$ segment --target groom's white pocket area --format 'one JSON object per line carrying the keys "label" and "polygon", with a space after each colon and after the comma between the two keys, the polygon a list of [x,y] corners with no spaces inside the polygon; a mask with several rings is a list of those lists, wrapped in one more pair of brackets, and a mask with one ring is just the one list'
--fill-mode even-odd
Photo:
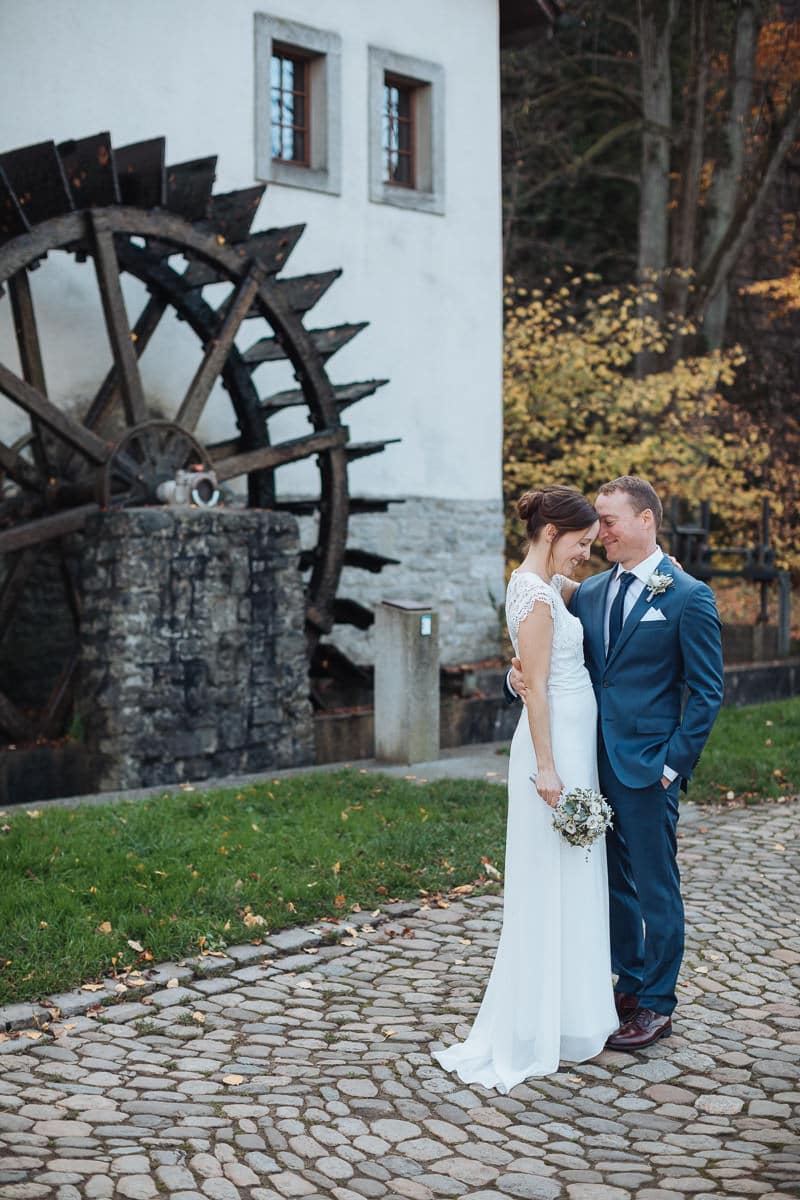
{"label": "groom's white pocket area", "polygon": [[647,610],[642,617],[640,623],[656,621],[661,621],[663,622],[667,620],[663,612],[659,609],[652,608]]}

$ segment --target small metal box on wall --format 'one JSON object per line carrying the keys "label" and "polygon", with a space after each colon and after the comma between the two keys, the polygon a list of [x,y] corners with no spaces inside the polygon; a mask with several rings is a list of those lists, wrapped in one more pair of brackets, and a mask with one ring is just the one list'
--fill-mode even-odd
{"label": "small metal box on wall", "polygon": [[384,600],[376,609],[375,632],[375,753],[377,758],[385,761],[408,764],[438,759],[440,722],[438,614],[428,602],[411,600]]}

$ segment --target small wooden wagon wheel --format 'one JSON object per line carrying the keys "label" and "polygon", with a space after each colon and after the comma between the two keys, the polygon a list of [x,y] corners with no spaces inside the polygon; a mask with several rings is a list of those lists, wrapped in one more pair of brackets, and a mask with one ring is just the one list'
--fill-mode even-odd
{"label": "small wooden wagon wheel", "polygon": [[[346,546],[349,511],[385,511],[390,500],[350,498],[346,466],[355,458],[381,451],[388,441],[352,444],[340,414],[347,406],[373,393],[385,379],[334,386],[326,373],[326,360],[364,328],[362,323],[307,331],[302,319],[340,274],[339,270],[285,279],[277,277],[303,230],[301,225],[250,233],[263,185],[223,195],[212,195],[216,157],[165,167],[163,137],[114,150],[107,132],[56,146],[52,141],[0,154],[0,293],[7,290],[21,369],[0,362],[0,392],[28,415],[30,431],[12,445],[0,440],[0,648],[43,552],[56,557],[63,580],[63,595],[77,625],[79,618],[77,596],[61,541],[102,507],[158,503],[157,484],[189,464],[212,466],[220,483],[246,475],[249,505],[319,514],[317,545],[303,553],[302,565],[307,572],[307,625],[309,649],[339,620],[364,626],[372,620],[368,609],[336,595],[341,568],[346,564],[375,572],[391,560]],[[29,273],[58,251],[93,263],[113,365],[83,413],[65,410],[49,398]],[[197,370],[166,420],[148,410],[138,364],[165,313],[171,310],[192,329],[200,343]],[[64,723],[75,664],[73,647],[36,711],[0,689],[0,730],[16,740],[56,734]],[[240,434],[225,443],[204,445],[197,429],[213,387],[219,378],[227,391]],[[314,457],[320,473],[319,497],[292,502],[276,500],[275,471],[284,464]],[[291,406],[304,406],[311,428],[304,436],[271,443],[270,419]],[[262,364],[289,360],[298,386],[265,395]],[[139,278],[150,297],[131,324],[120,285],[123,272]],[[268,328],[244,351],[234,341],[245,322],[264,322]],[[214,303],[202,294],[211,285]]]}

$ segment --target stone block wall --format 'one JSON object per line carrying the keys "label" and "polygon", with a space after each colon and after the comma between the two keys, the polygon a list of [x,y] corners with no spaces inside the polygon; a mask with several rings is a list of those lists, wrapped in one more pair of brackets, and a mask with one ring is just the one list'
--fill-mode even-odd
{"label": "stone block wall", "polygon": [[[398,566],[387,567],[377,575],[350,567],[343,570],[338,594],[373,608],[384,599],[413,599],[431,601],[440,615],[439,633],[440,659],[443,665],[476,662],[499,654],[504,621],[505,575],[503,512],[501,501],[477,500],[473,501],[413,497],[390,507],[386,514],[354,514],[349,520],[348,545],[401,560]],[[357,663],[374,663],[374,633],[337,625],[328,638]],[[302,545],[314,545],[314,526],[311,518],[301,518]]]}
{"label": "stone block wall", "polygon": [[304,633],[304,597],[298,566],[299,538],[295,519],[287,514],[247,510],[141,509],[97,514],[74,542],[82,598],[81,657],[76,706],[85,727],[87,747],[99,764],[98,788],[126,788],[312,763],[314,752]]}

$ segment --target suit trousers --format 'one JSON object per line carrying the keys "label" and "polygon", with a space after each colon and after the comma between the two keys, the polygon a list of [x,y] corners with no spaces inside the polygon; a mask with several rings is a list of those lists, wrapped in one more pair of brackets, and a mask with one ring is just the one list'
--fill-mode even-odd
{"label": "suit trousers", "polygon": [[613,772],[601,734],[598,743],[600,785],[614,812],[614,826],[606,835],[610,906],[610,925],[612,968],[618,975],[616,990],[639,997],[640,1005],[667,1016],[677,1004],[676,985],[684,948],[684,915],[677,858],[677,827],[679,808],[679,778],[665,789],[660,781],[650,787],[634,789],[623,786]]}

